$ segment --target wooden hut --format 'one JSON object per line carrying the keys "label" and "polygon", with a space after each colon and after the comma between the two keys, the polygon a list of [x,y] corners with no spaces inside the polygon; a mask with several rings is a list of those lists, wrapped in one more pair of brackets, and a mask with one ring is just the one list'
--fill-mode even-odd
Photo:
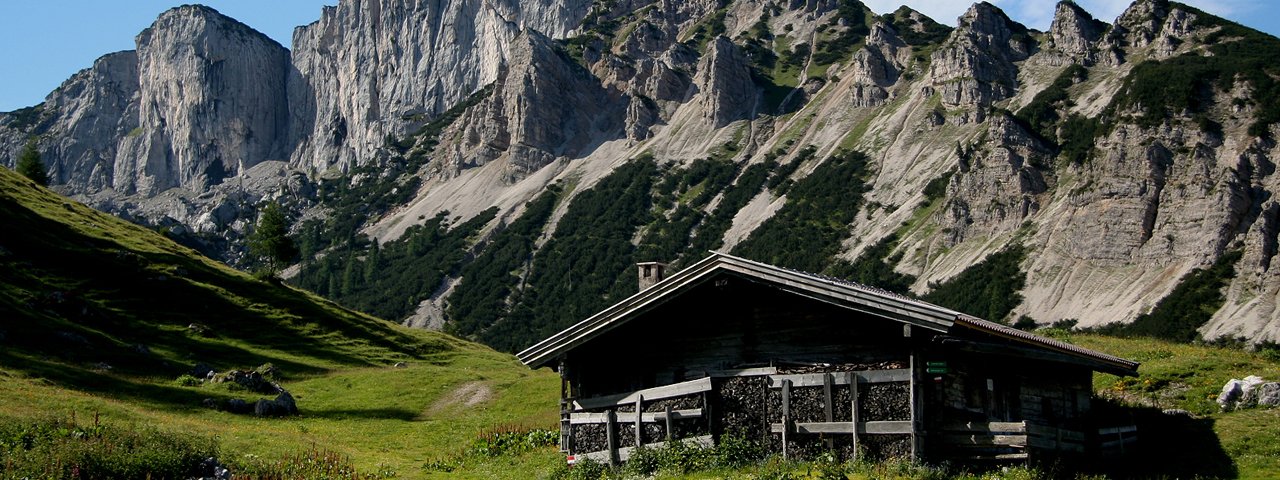
{"label": "wooden hut", "polygon": [[568,455],[623,462],[637,445],[655,446],[672,439],[711,445],[728,434],[756,441],[787,456],[803,458],[819,452],[919,459],[1022,459],[1038,455],[1081,455],[1093,449],[1098,430],[1090,416],[1093,371],[1136,376],[1137,363],[1035,335],[879,289],[718,253],[664,279],[662,263],[640,264],[642,291],[520,352],[519,359],[531,367],[553,366],[562,377],[561,446]]}

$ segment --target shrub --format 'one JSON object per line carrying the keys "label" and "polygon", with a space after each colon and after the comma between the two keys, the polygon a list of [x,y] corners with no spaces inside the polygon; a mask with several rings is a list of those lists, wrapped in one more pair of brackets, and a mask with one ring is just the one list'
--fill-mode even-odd
{"label": "shrub", "polygon": [[989,256],[981,262],[970,267],[951,279],[941,283],[931,283],[931,291],[923,296],[924,300],[971,315],[1000,323],[1022,300],[1021,291],[1025,284],[1026,274],[1021,271],[1020,264],[1026,254],[1025,248],[1019,245],[1014,245]]}
{"label": "shrub", "polygon": [[266,460],[250,455],[243,457],[230,468],[235,474],[236,478],[357,480],[392,478],[396,476],[396,472],[383,468],[372,474],[365,474],[358,471],[349,457],[330,450],[320,449],[313,447],[304,452],[287,456],[276,460]]}
{"label": "shrub", "polygon": [[551,429],[525,429],[518,427],[504,426],[496,429],[483,432],[477,438],[473,440],[466,452],[469,455],[483,457],[495,457],[505,455],[515,455],[541,448],[559,445],[559,432]]}
{"label": "shrub", "polygon": [[198,386],[201,384],[201,380],[191,375],[187,374],[184,374],[176,378],[175,382],[177,385],[187,387]]}
{"label": "shrub", "polygon": [[184,478],[204,476],[204,459],[218,456],[218,450],[212,438],[164,431],[152,428],[127,427],[100,423],[96,414],[92,425],[81,425],[74,419],[46,419],[34,421],[0,420],[0,477],[7,478]]}

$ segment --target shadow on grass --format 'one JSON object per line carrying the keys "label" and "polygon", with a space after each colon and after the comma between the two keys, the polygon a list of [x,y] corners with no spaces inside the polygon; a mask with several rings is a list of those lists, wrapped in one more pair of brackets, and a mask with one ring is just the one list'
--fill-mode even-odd
{"label": "shadow on grass", "polygon": [[[246,396],[218,390],[196,390],[124,377],[112,373],[84,370],[53,361],[18,355],[6,350],[0,353],[0,363],[8,365],[22,365],[21,371],[27,375],[45,380],[60,387],[144,405],[160,410],[175,413],[185,413],[203,410],[202,401],[207,398],[227,399]],[[247,394],[252,397],[266,397],[258,394]]]}
{"label": "shadow on grass", "polygon": [[1235,478],[1239,475],[1235,464],[1222,446],[1214,429],[1214,420],[1210,418],[1198,418],[1185,415],[1168,415],[1158,409],[1146,407],[1120,407],[1108,402],[1101,402],[1105,417],[1101,426],[1137,425],[1137,443],[1122,456],[1102,460],[1089,469],[1106,474],[1111,478],[1141,479],[1152,478]]}
{"label": "shadow on grass", "polygon": [[412,421],[418,418],[419,412],[412,411],[407,409],[397,408],[342,409],[329,409],[321,410],[309,409],[304,406],[301,410],[301,414],[306,417],[336,420],[353,419],[368,419],[372,420],[383,419],[407,421]]}
{"label": "shadow on grass", "polygon": [[[257,280],[220,267],[206,259],[188,255],[158,234],[103,216],[79,216],[78,210],[67,207],[71,221],[103,228],[105,239],[84,234],[63,221],[53,220],[5,198],[0,198],[0,221],[11,234],[0,237],[0,365],[54,382],[62,387],[178,410],[200,408],[201,399],[220,395],[180,388],[152,379],[175,378],[200,361],[222,370],[272,363],[287,376],[319,374],[336,367],[367,367],[450,352],[456,347],[448,338],[407,334],[390,323],[355,314],[305,292]],[[128,243],[150,242],[161,247],[162,251],[131,250]],[[200,324],[208,335],[193,334],[189,324]],[[90,365],[109,364],[111,374],[95,370]]]}

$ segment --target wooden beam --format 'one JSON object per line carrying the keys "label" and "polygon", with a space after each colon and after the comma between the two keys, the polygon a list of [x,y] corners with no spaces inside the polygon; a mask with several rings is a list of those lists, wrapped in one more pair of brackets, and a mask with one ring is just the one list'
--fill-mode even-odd
{"label": "wooden beam", "polygon": [[[669,412],[642,412],[639,416],[642,423],[661,423],[669,420],[678,420],[704,417],[703,408],[693,409],[673,410]],[[587,413],[580,412],[570,414],[569,420],[571,424],[600,424],[607,423],[609,412],[603,413]],[[616,420],[625,423],[635,422],[637,415],[633,412],[614,413]]]}
{"label": "wooden beam", "polygon": [[665,426],[665,433],[666,441],[671,441],[674,437],[674,430],[673,432],[674,425],[673,410],[672,406],[669,404],[665,406],[664,414]]}
{"label": "wooden beam", "polygon": [[1098,430],[1098,435],[1107,435],[1125,433],[1129,433],[1136,432],[1138,428],[1136,425],[1130,425],[1128,426],[1117,427],[1103,428]]}
{"label": "wooden beam", "polygon": [[998,432],[1023,433],[1028,432],[1028,425],[1024,422],[953,422],[942,426],[940,430],[956,432],[987,432],[985,433]]}
{"label": "wooden beam", "polygon": [[971,446],[1004,446],[1024,448],[1028,445],[1028,435],[1011,435],[953,434],[941,434],[942,440],[946,445]]}
{"label": "wooden beam", "polygon": [[872,421],[870,422],[864,422],[859,425],[858,433],[873,434],[910,434],[912,426],[910,421]]}
{"label": "wooden beam", "polygon": [[711,371],[707,372],[708,376],[715,378],[750,376],[777,375],[777,367],[756,367],[754,368],[732,369]]}
{"label": "wooden beam", "polygon": [[588,410],[611,407],[633,403],[641,396],[650,401],[666,399],[704,392],[712,389],[710,376],[699,379],[668,385],[630,392],[575,400],[574,405],[576,410]]}
{"label": "wooden beam", "polygon": [[[792,422],[790,430],[795,433],[812,434],[853,434],[853,422]],[[861,434],[911,434],[911,423],[907,421],[873,421],[860,424],[857,431]],[[770,424],[771,433],[784,433],[783,424],[779,423]]]}
{"label": "wooden beam", "polygon": [[[851,422],[854,426],[859,424],[859,391],[858,382],[851,383]],[[856,460],[860,458],[859,441],[858,434],[855,427],[851,432],[852,438],[852,449]]]}
{"label": "wooden beam", "polygon": [[[710,448],[715,446],[714,440],[711,435],[705,435],[680,440],[686,445],[704,448]],[[601,451],[576,454],[583,458],[589,458],[601,462],[606,462],[610,461],[610,452],[606,450]],[[636,447],[622,447],[617,450],[617,457],[619,461],[627,461],[634,452]],[[658,442],[647,445],[645,448],[663,448],[669,442]]]}
{"label": "wooden beam", "polygon": [[644,398],[643,395],[637,395],[635,402],[635,412],[636,412],[634,421],[635,439],[634,446],[639,446],[643,445],[643,402]]}
{"label": "wooden beam", "polygon": [[833,385],[849,385],[856,378],[859,383],[909,382],[911,378],[911,369],[872,370],[845,372],[773,375],[767,376],[767,383],[770,388],[780,388],[782,380],[791,381],[793,387],[816,387],[825,385],[827,375],[831,375]]}
{"label": "wooden beam", "polygon": [[911,460],[918,462],[922,460],[922,437],[920,433],[923,428],[921,420],[922,401],[923,395],[919,390],[921,384],[919,380],[920,368],[917,351],[913,348],[909,356],[909,402],[911,430]]}

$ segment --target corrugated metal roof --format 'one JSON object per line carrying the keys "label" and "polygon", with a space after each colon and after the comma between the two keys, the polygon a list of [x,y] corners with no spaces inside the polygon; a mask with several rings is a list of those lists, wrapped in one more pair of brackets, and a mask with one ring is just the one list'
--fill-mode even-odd
{"label": "corrugated metal roof", "polygon": [[1025,344],[1098,361],[1125,370],[1136,371],[1138,363],[1008,327],[885,290],[837,278],[779,267],[718,252],[711,252],[710,256],[640,292],[520,352],[517,357],[532,368],[545,365],[560,355],[620,325],[664,301],[667,296],[699,284],[719,272],[730,272],[773,285],[786,291],[843,307],[921,326],[939,332],[949,332],[955,324]]}

